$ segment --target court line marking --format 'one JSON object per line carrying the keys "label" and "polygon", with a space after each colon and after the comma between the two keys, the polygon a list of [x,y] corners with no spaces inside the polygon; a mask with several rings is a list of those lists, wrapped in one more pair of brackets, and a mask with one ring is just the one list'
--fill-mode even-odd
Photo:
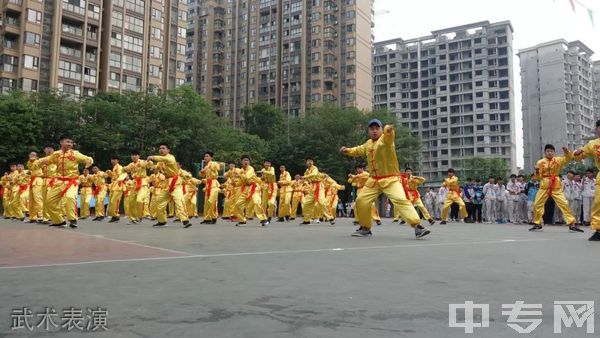
{"label": "court line marking", "polygon": [[181,255],[187,256],[191,255],[190,253],[181,251],[173,250],[171,249],[154,246],[138,243],[134,241],[129,241],[116,239],[97,234],[90,234],[78,232],[72,232],[72,233],[88,237],[92,237],[92,238],[108,240],[117,242],[127,244],[148,248],[164,251]]}
{"label": "court line marking", "polygon": [[403,248],[452,246],[467,245],[500,244],[512,243],[531,242],[553,241],[558,239],[541,238],[539,239],[527,239],[519,240],[507,239],[488,241],[464,242],[437,243],[427,244],[424,243],[420,244],[396,245],[337,248],[313,249],[287,250],[252,252],[228,253],[202,254],[180,256],[141,258],[120,259],[62,263],[32,265],[10,266],[0,267],[1,270],[32,268],[72,266],[105,263],[130,262],[156,261],[181,259],[200,258],[230,257],[241,256],[267,255],[274,254],[295,254],[325,252],[352,251],[365,250],[377,250]]}

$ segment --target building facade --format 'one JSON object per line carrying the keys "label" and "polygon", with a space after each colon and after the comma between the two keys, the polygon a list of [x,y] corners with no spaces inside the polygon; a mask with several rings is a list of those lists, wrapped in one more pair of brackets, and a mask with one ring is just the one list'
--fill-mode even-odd
{"label": "building facade", "polygon": [[434,31],[430,35],[408,40],[398,39],[376,42],[373,58],[374,108],[385,108],[395,113],[402,125],[408,128],[422,139],[423,148],[419,164],[422,175],[429,181],[438,182],[444,177],[449,166],[462,172],[464,161],[474,157],[505,159],[511,171],[516,169],[515,118],[514,107],[512,41],[513,29],[509,21],[493,23],[486,21]]}
{"label": "building facade", "polygon": [[518,54],[520,59],[524,142],[524,168],[526,172],[533,172],[537,161],[544,156],[544,145],[553,144],[561,154],[560,147],[566,146],[572,149],[582,146],[593,133],[595,127],[594,106],[594,80],[593,63],[590,58],[594,52],[580,41],[568,42],[564,40],[555,40],[520,50]]}
{"label": "building facade", "polygon": [[100,91],[146,90],[163,91],[184,83],[185,45],[187,18],[187,8],[185,3],[171,0],[67,0],[49,1],[27,0],[8,0],[0,3],[2,19],[1,32],[3,40],[0,52],[0,80],[2,93],[17,88],[27,91],[54,89],[76,96],[91,96]]}
{"label": "building facade", "polygon": [[235,126],[241,122],[240,112],[243,107],[259,102],[267,102],[282,107],[290,116],[296,116],[312,106],[328,103],[346,107],[372,109],[371,58],[373,15],[373,0],[248,0],[234,1],[212,0],[197,0],[191,5],[188,29],[188,46],[186,81],[215,105],[218,114],[231,119]]}

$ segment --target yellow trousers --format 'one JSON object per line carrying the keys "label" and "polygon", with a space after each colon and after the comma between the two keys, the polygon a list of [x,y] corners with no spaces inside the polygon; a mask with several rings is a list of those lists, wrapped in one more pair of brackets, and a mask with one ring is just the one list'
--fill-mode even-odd
{"label": "yellow trousers", "polygon": [[120,206],[122,198],[123,192],[122,190],[110,190],[109,197],[108,212],[108,216],[117,218],[120,217]]}
{"label": "yellow trousers", "polygon": [[303,222],[309,222],[313,218],[320,218],[322,215],[324,219],[329,220],[333,218],[329,213],[326,207],[325,202],[325,192],[322,183],[312,183],[311,188],[309,192],[305,197],[305,202],[303,206]]}
{"label": "yellow trousers", "polygon": [[168,217],[174,217],[175,215],[176,207],[174,202],[173,199],[170,199],[168,203]]}
{"label": "yellow trousers", "polygon": [[362,188],[361,193],[357,195],[356,206],[356,212],[357,220],[362,228],[370,229],[372,225],[372,212],[373,204],[381,193],[384,193],[393,204],[395,209],[399,211],[402,218],[410,225],[415,227],[421,223],[418,215],[411,203],[406,198],[402,185],[397,179],[391,181],[388,179],[379,181],[372,187],[366,186]]}
{"label": "yellow trousers", "polygon": [[[157,193],[155,192],[156,196],[157,218],[158,222],[163,223],[167,221],[167,205],[172,201],[174,207],[174,211],[177,218],[183,222],[188,220],[187,212],[186,212],[184,203],[182,186],[179,179],[172,192],[170,192],[169,189],[162,189]],[[167,186],[170,187],[173,178],[169,178]]]}
{"label": "yellow trousers", "polygon": [[247,214],[248,209],[252,209],[253,212],[260,221],[266,220],[266,217],[261,206],[261,199],[260,190],[257,186],[255,191],[251,193],[252,189],[251,185],[247,185],[244,190],[239,193],[235,207],[234,215],[238,220],[240,222],[246,222],[246,218],[244,214],[244,208]]}
{"label": "yellow trousers", "polygon": [[214,179],[211,185],[209,192],[208,187],[208,183],[206,187],[207,191],[205,192],[204,209],[203,215],[205,220],[216,220],[218,217],[217,207],[219,191],[218,182]]}
{"label": "yellow trousers", "polygon": [[[380,221],[381,220],[375,201],[372,206],[372,219],[376,221]],[[396,220],[400,218],[400,210],[395,208],[394,211],[394,220]],[[358,220],[357,216],[356,207],[356,203],[353,208],[354,209],[355,219]],[[362,188],[358,189],[357,190],[357,196],[359,195],[362,190]]]}
{"label": "yellow trousers", "polygon": [[326,199],[325,203],[326,209],[329,214],[333,218],[337,217],[336,216],[336,211],[337,203],[339,198],[337,194],[337,192],[334,196],[334,194],[330,194]]}
{"label": "yellow trousers", "polygon": [[95,216],[98,217],[105,217],[106,215],[104,202],[107,192],[106,186],[101,186],[96,196],[95,197]]}
{"label": "yellow trousers", "polygon": [[287,191],[286,193],[285,191],[279,195],[278,216],[279,218],[288,217],[296,217],[291,215],[291,203],[292,195],[291,191]]}
{"label": "yellow trousers", "polygon": [[43,178],[37,177],[32,183],[29,192],[29,216],[30,220],[43,220]]}
{"label": "yellow trousers", "polygon": [[[556,206],[558,206],[562,213],[565,221],[568,225],[574,224],[576,222],[575,218],[570,210],[568,202],[564,196],[562,188],[560,182],[558,182],[558,188],[553,188],[551,194]],[[536,194],[533,207],[533,222],[538,225],[542,223],[542,219],[544,212],[544,207],[547,200],[550,196],[548,189],[544,188],[540,188]],[[593,209],[597,203],[594,203],[592,210],[592,216],[593,214]],[[594,229],[593,224],[591,229]]]}
{"label": "yellow trousers", "polygon": [[[591,210],[591,216],[590,220],[591,224],[591,229],[592,229],[596,231],[600,231],[600,189],[596,187],[595,192],[594,201]],[[598,181],[600,177],[597,177],[597,183]]]}
{"label": "yellow trousers", "polygon": [[158,193],[160,190],[157,188],[156,187],[154,191],[152,194],[148,194],[150,195],[149,205],[148,209],[149,208],[150,217],[155,218],[156,218],[157,210],[156,205],[157,207],[157,199],[156,197]]}
{"label": "yellow trousers", "polygon": [[297,217],[298,210],[298,206],[300,205],[304,205],[304,194],[301,192],[296,192],[292,194],[291,203],[291,211],[290,215],[292,219],[293,218]]}
{"label": "yellow trousers", "polygon": [[44,183],[42,193],[42,197],[43,207],[42,205],[43,211],[43,219],[44,221],[48,221],[50,220],[50,216],[48,212],[48,205],[47,196],[50,189],[49,184],[51,179],[47,178],[45,180],[44,178]]}
{"label": "yellow trousers", "polygon": [[275,182],[271,184],[267,184],[263,185],[262,189],[261,206],[265,213],[267,217],[275,217],[275,204],[277,196],[277,186]]}
{"label": "yellow trousers", "polygon": [[63,215],[66,215],[69,221],[75,221],[78,219],[77,212],[77,198],[78,188],[76,184],[71,184],[69,187],[69,182],[67,181],[56,180],[53,187],[50,188],[47,194],[47,206],[50,219],[53,224],[59,224],[63,222]]}
{"label": "yellow trousers", "polygon": [[[421,198],[418,198],[413,204],[415,208],[419,210],[423,216],[425,220],[427,220],[431,219],[431,217],[428,210],[424,205]],[[466,213],[466,208],[465,211]]]}
{"label": "yellow trousers", "polygon": [[14,217],[12,215],[13,213],[12,211],[11,200],[12,199],[11,192],[7,190],[9,189],[5,189],[3,197],[3,216],[6,218]]}
{"label": "yellow trousers", "polygon": [[93,193],[92,187],[81,187],[80,192],[80,217],[83,218],[88,218],[90,215],[90,204]]}
{"label": "yellow trousers", "polygon": [[139,190],[136,191],[135,189],[128,192],[128,196],[130,200],[129,209],[126,213],[130,220],[134,220],[139,221],[143,218],[144,214],[145,201],[147,200],[149,192],[148,186],[142,184]]}
{"label": "yellow trousers", "polygon": [[233,216],[236,202],[237,202],[237,198],[239,193],[239,190],[240,189],[236,188],[232,191],[226,191],[225,193],[225,197],[223,211],[223,217],[229,217]]}
{"label": "yellow trousers", "polygon": [[464,220],[468,215],[465,204],[459,194],[453,191],[449,191],[443,206],[442,213],[441,217],[442,221],[446,221],[447,219],[449,209],[453,203],[457,203],[459,206],[459,214]]}
{"label": "yellow trousers", "polygon": [[21,191],[19,186],[15,186],[17,187],[12,187],[11,199],[10,203],[12,212],[12,217],[18,218],[19,219],[24,218],[24,212],[23,203],[21,199]]}
{"label": "yellow trousers", "polygon": [[198,216],[197,207],[197,191],[187,191],[185,195],[184,196],[184,203],[185,205],[188,218],[196,217]]}

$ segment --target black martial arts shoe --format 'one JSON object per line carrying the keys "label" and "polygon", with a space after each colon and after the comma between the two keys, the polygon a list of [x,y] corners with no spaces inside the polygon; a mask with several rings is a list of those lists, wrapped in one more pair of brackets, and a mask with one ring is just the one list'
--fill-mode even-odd
{"label": "black martial arts shoe", "polygon": [[330,219],[329,221],[330,225],[335,225],[335,219]]}
{"label": "black martial arts shoe", "polygon": [[440,222],[441,225],[443,225],[447,224],[447,222],[443,220],[443,221]]}
{"label": "black martial arts shoe", "polygon": [[245,225],[248,223],[244,222],[239,222],[234,225],[236,226]]}
{"label": "black martial arts shoe", "polygon": [[304,222],[300,223],[300,225],[308,225],[312,223],[308,221],[302,221]]}
{"label": "black martial arts shoe", "polygon": [[118,217],[111,217],[111,220],[110,218],[109,223],[119,222],[120,218]]}
{"label": "black martial arts shoe", "polygon": [[184,228],[188,228],[192,226],[192,223],[188,220],[184,221],[183,222]]}
{"label": "black martial arts shoe", "polygon": [[217,219],[213,219],[210,223],[211,224],[216,224],[217,223]]}
{"label": "black martial arts shoe", "polygon": [[78,228],[77,221],[75,220],[71,220],[73,221],[69,221],[69,227],[74,229],[77,228]]}
{"label": "black martial arts shoe", "polygon": [[430,225],[434,225],[435,224],[435,220],[431,218],[428,220],[428,221]]}
{"label": "black martial arts shoe", "polygon": [[533,227],[528,230],[530,231],[543,231],[543,227],[540,225],[534,224],[534,226]]}
{"label": "black martial arts shoe", "polygon": [[381,220],[376,220],[376,225],[379,226],[382,224]]}
{"label": "black martial arts shoe", "polygon": [[278,218],[277,222],[285,222],[285,219],[280,217],[281,218]]}
{"label": "black martial arts shoe", "polygon": [[211,224],[211,220],[206,220],[206,219],[202,221],[201,220],[200,224]]}
{"label": "black martial arts shoe", "polygon": [[157,222],[157,223],[152,226],[154,227],[166,227],[169,225],[165,222]]}
{"label": "black martial arts shoe", "polygon": [[177,223],[182,221],[180,219],[176,219],[172,222]]}
{"label": "black martial arts shoe", "polygon": [[585,231],[575,226],[569,226],[569,232],[574,232],[572,233],[579,232],[583,233]]}
{"label": "black martial arts shoe", "polygon": [[266,220],[264,220],[259,223],[263,226],[269,225],[270,224],[270,220],[268,219]]}
{"label": "black martial arts shoe", "polygon": [[66,222],[61,222],[63,223],[56,224],[50,223],[49,226],[52,227],[62,227],[66,226]]}
{"label": "black martial arts shoe", "polygon": [[429,230],[425,228],[420,225],[419,225],[415,227],[415,234],[416,238],[421,238],[429,234],[430,234],[430,230]]}
{"label": "black martial arts shoe", "polygon": [[363,227],[358,228],[353,234],[350,235],[353,237],[367,237],[372,235],[372,233],[370,230]]}
{"label": "black martial arts shoe", "polygon": [[589,239],[589,241],[600,241],[600,231],[596,231]]}

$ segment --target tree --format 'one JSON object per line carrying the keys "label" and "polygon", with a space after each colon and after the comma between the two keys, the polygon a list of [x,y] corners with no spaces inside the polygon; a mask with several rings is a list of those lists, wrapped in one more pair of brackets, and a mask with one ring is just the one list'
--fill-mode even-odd
{"label": "tree", "polygon": [[505,178],[509,173],[509,165],[505,159],[495,158],[490,158],[474,157],[469,159],[464,160],[462,164],[462,171],[459,173],[463,179],[469,178],[476,179],[480,179],[484,182],[491,176],[498,178],[500,177]]}
{"label": "tree", "polygon": [[43,130],[43,119],[35,108],[31,101],[26,99],[26,95],[20,92],[13,92],[12,94],[0,96],[0,127],[3,133],[2,142],[0,142],[0,163],[3,163],[5,168],[7,163],[27,156],[30,151],[38,149],[39,143],[44,141],[39,132]]}
{"label": "tree", "polygon": [[284,128],[284,122],[286,118],[283,112],[279,107],[266,103],[258,103],[251,106],[247,106],[242,109],[242,114],[244,118],[244,129],[247,133],[258,136],[262,139],[268,141],[273,140],[283,132]]}

